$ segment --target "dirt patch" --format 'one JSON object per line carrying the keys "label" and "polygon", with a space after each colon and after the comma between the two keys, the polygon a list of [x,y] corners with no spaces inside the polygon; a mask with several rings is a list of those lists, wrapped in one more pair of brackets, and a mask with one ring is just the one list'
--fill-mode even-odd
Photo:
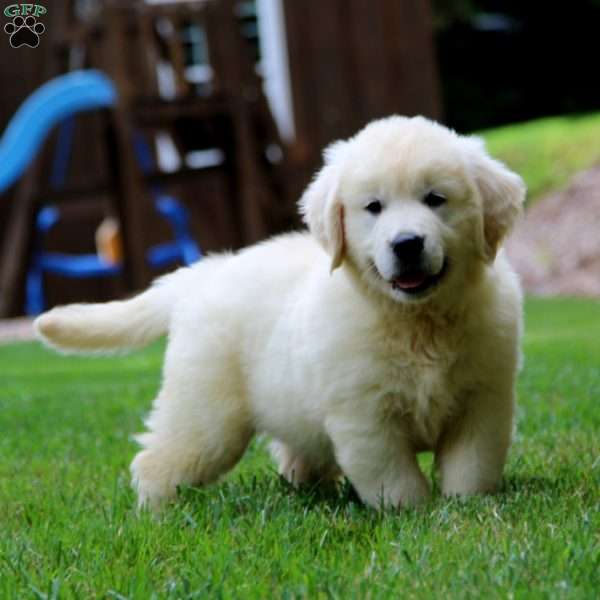
{"label": "dirt patch", "polygon": [[0,344],[5,344],[17,341],[26,341],[35,339],[34,333],[32,325],[33,320],[29,318],[19,318],[21,319],[0,320]]}
{"label": "dirt patch", "polygon": [[600,297],[600,164],[576,176],[565,190],[541,200],[529,209],[506,244],[507,253],[511,262],[519,274],[526,292],[535,295],[555,295]]}

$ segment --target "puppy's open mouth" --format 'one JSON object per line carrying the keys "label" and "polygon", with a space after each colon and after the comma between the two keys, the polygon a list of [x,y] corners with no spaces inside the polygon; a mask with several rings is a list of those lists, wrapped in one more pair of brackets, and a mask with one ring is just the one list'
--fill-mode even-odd
{"label": "puppy's open mouth", "polygon": [[448,268],[448,262],[446,258],[442,267],[439,272],[433,275],[424,271],[411,269],[393,278],[391,282],[393,289],[402,291],[406,294],[417,295],[422,293],[432,288],[439,283],[446,273]]}

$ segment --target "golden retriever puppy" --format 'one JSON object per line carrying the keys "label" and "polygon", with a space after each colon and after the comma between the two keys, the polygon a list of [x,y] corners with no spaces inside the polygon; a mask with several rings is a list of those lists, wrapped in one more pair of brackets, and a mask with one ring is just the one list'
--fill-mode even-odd
{"label": "golden retriever puppy", "polygon": [[461,496],[491,491],[500,483],[512,432],[521,329],[522,300],[518,280],[498,249],[520,212],[526,190],[521,179],[487,154],[480,140],[459,135],[427,119],[394,116],[371,123],[350,140],[337,142],[324,151],[325,163],[299,202],[310,232],[285,234],[236,253],[210,257],[158,280],[150,289],[131,300],[56,308],[36,320],[37,332],[47,344],[65,351],[106,351],[139,347],[168,332],[163,384],[146,423],[148,430],[137,438],[142,447],[130,466],[140,505],[156,506],[175,495],[178,484],[209,484],[237,464],[255,433],[270,434],[281,474],[295,483],[346,475],[367,505],[397,507],[417,504],[428,498],[430,487],[416,460],[418,451],[434,451],[444,494]]}

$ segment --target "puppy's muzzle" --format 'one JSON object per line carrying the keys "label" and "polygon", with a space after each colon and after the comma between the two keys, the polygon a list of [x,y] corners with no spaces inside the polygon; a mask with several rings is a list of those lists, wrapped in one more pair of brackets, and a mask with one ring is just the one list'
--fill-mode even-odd
{"label": "puppy's muzzle", "polygon": [[445,273],[447,266],[446,260],[438,273],[432,272],[427,260],[425,249],[425,237],[411,233],[399,233],[391,242],[392,250],[397,260],[396,273],[391,281],[393,288],[410,295],[419,295],[436,285]]}
{"label": "puppy's muzzle", "polygon": [[393,252],[402,265],[419,265],[422,261],[422,256],[425,244],[425,237],[409,233],[401,233],[394,238],[391,243]]}

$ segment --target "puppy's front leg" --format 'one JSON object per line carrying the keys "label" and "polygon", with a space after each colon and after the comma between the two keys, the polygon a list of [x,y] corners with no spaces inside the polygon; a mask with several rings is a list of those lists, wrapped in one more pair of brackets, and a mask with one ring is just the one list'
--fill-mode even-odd
{"label": "puppy's front leg", "polygon": [[343,415],[332,416],[327,419],[326,427],[333,443],[337,462],[345,475],[353,485],[363,502],[375,508],[411,506],[426,500],[429,495],[429,485],[417,462],[416,455],[401,424],[379,416],[361,414],[350,417]]}
{"label": "puppy's front leg", "polygon": [[441,474],[441,485],[444,495],[462,496],[495,491],[500,484],[512,433],[514,405],[514,394],[512,388],[494,392],[488,391],[473,395],[468,399],[467,410],[452,426],[444,436],[439,447],[436,451],[436,462]]}

